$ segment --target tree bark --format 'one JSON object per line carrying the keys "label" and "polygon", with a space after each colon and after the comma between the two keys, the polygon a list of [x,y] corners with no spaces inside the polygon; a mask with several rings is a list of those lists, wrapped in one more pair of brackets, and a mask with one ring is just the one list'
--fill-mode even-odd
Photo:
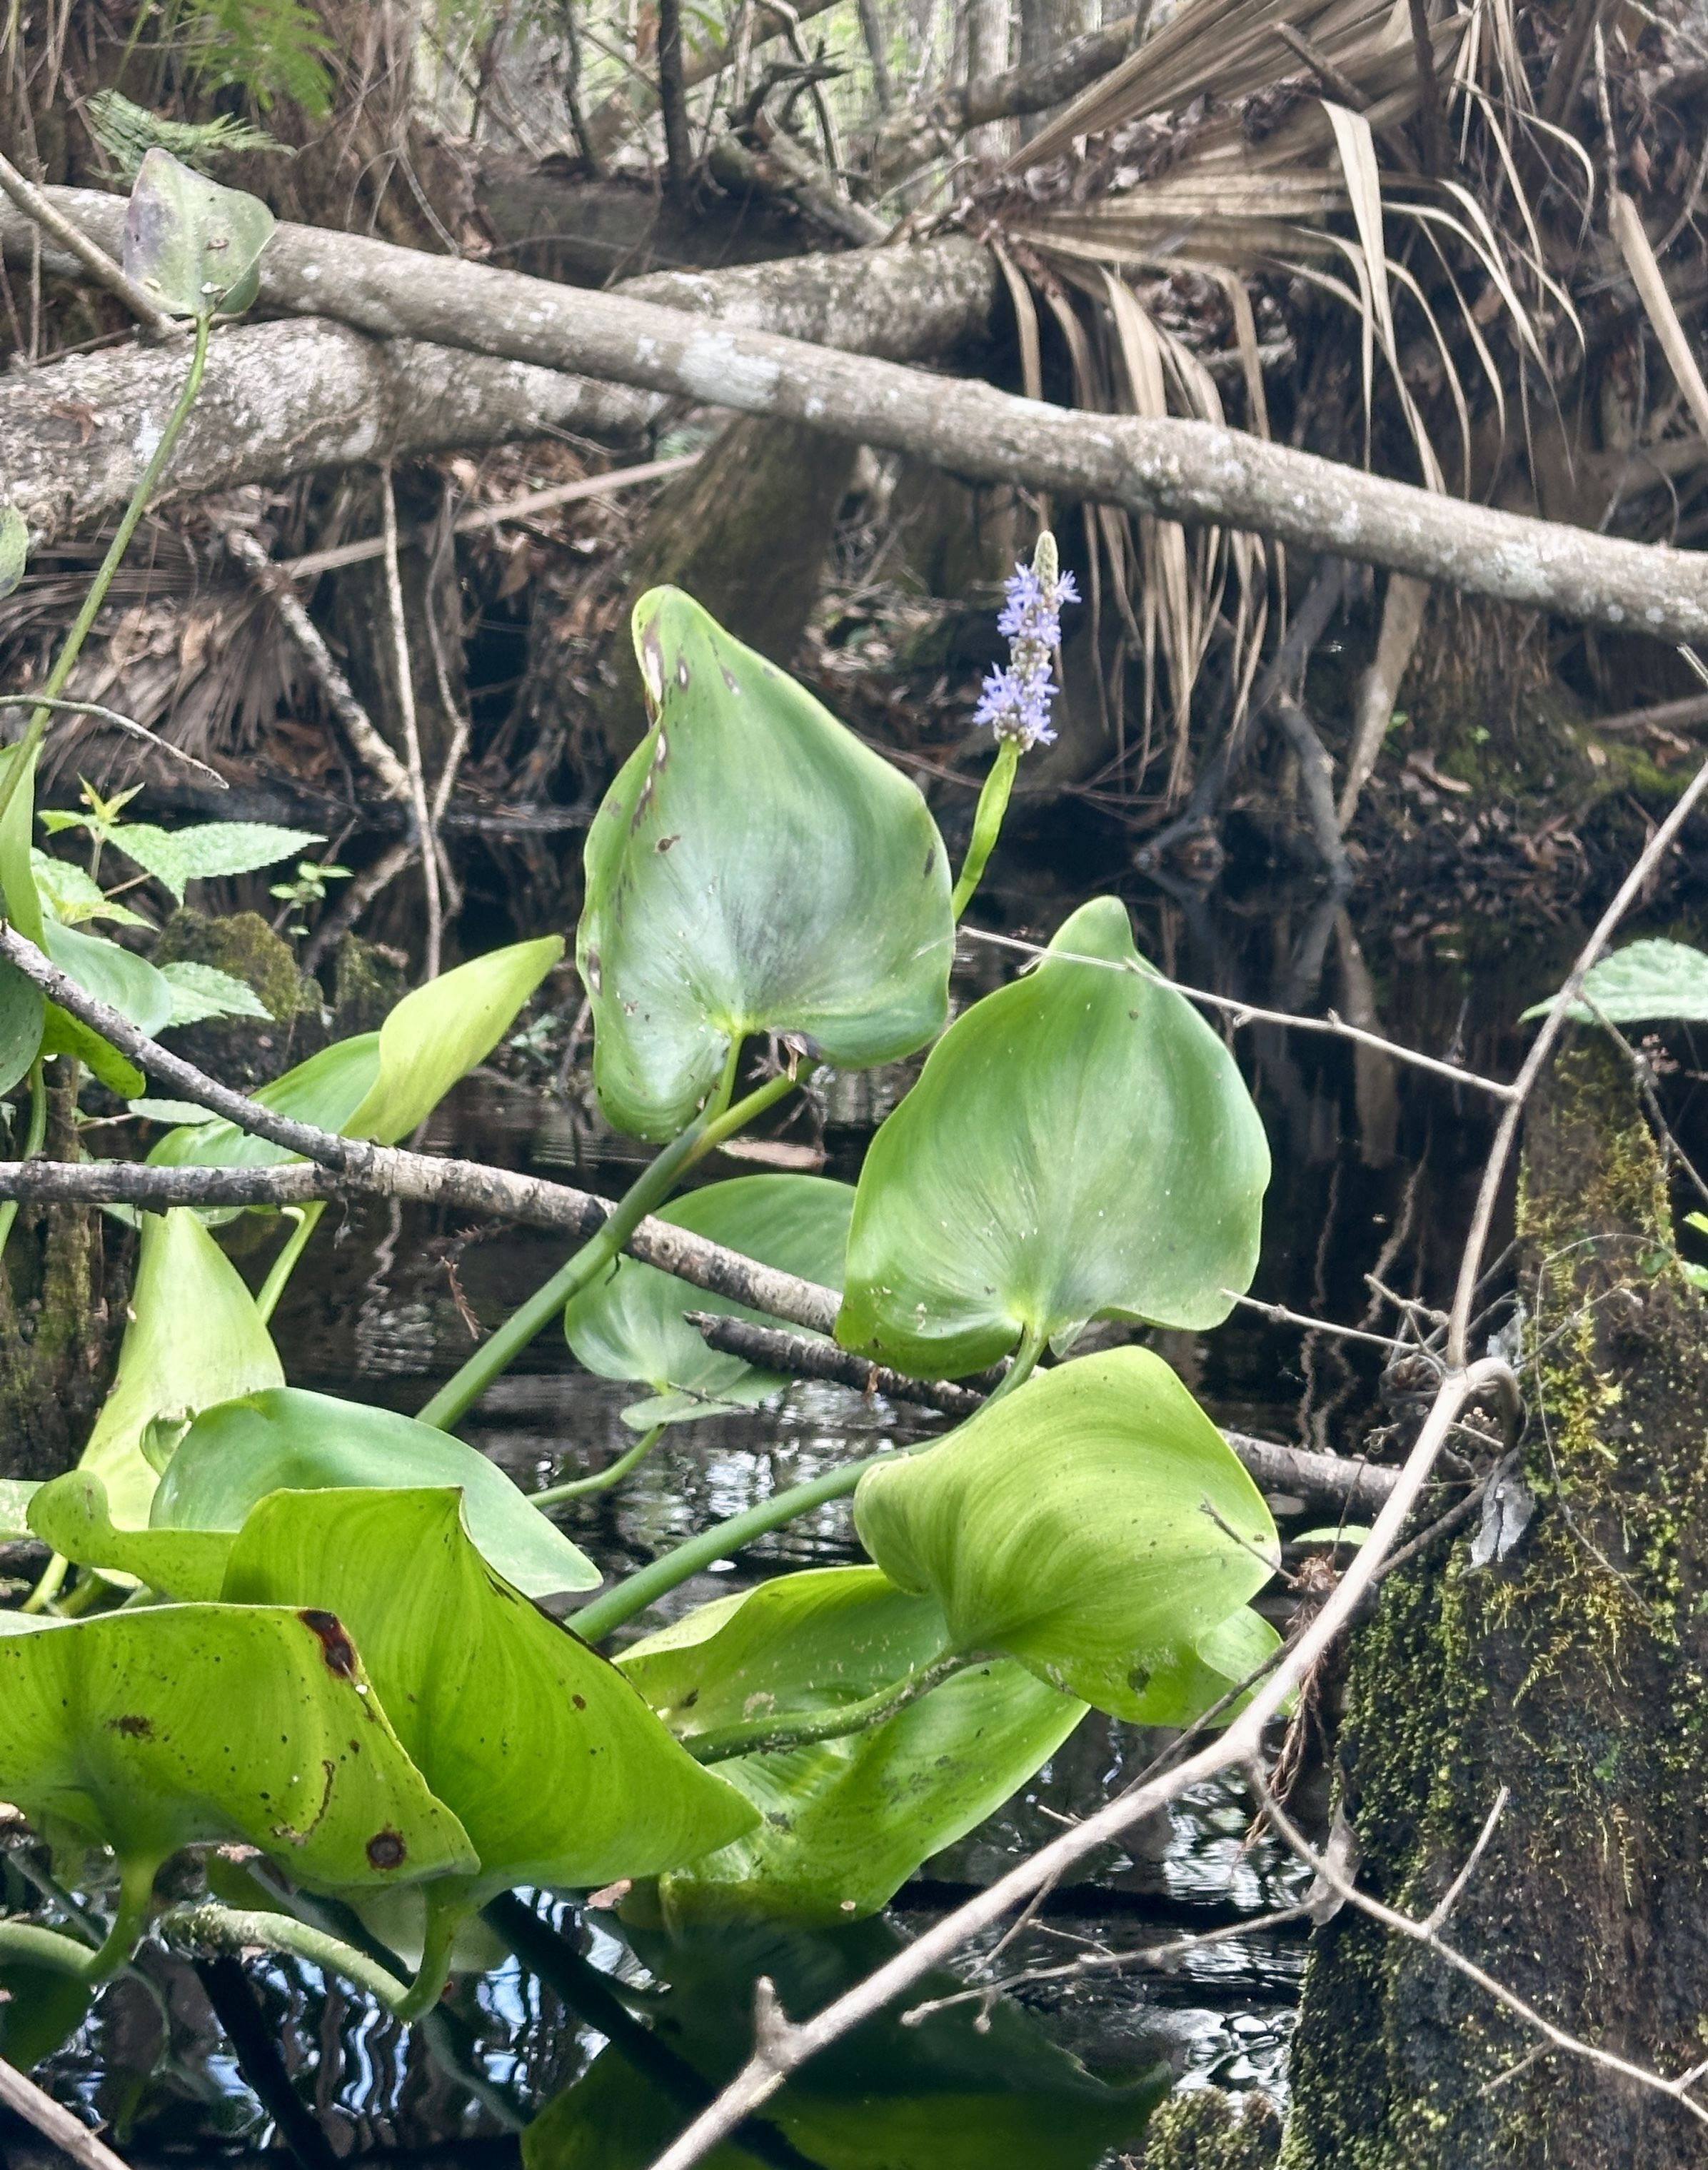
{"label": "tree bark", "polygon": [[[232,326],[215,334],[203,388],[174,452],[167,494],[180,499],[330,466],[511,441],[558,430],[618,443],[642,435],[662,408],[661,397],[558,371],[408,339],[374,340],[325,319]],[[910,251],[814,256],[717,272],[666,271],[635,281],[632,291],[695,316],[730,312],[749,324],[775,323],[810,340],[860,340],[883,355],[937,356],[984,339],[996,300],[997,273],[987,250],[958,238]],[[0,487],[29,522],[37,543],[106,517],[126,501],[144,466],[147,439],[176,398],[187,360],[177,346],[108,349],[7,377],[0,411]],[[29,230],[21,218],[0,209],[0,236],[8,260],[28,261]],[[116,247],[121,200],[93,195],[77,200],[99,208],[88,226]],[[419,277],[423,259],[395,250],[388,254]],[[568,299],[564,289],[522,279],[531,291]]]}
{"label": "tree bark", "polygon": [[[787,669],[819,593],[822,569],[838,509],[847,488],[857,448],[799,424],[777,424],[743,418],[729,425],[696,468],[669,486],[649,516],[630,558],[627,606],[655,585],[685,587],[737,637]],[[627,631],[628,607],[604,666],[611,679],[598,705],[605,751],[614,768],[638,742],[648,727],[643,690]]]}
{"label": "tree bark", "polygon": [[[1700,2058],[1708,1993],[1708,1825],[1701,1745],[1708,1636],[1700,1595],[1708,1585],[1708,1347],[1702,1302],[1678,1271],[1664,1177],[1625,1066],[1603,1041],[1562,1056],[1530,1119],[1520,1200],[1521,1291],[1533,1312],[1524,1477],[1538,1504],[1534,1523],[1504,1560],[1473,1567],[1467,1548],[1393,1576],[1354,1649],[1339,1752],[1339,1794],[1360,1841],[1360,1888],[1415,1916],[1429,1913],[1460,1868],[1503,1784],[1511,1795],[1493,1839],[1443,1932],[1447,1940],[1556,2023],[1635,2062],[1671,2075]],[[1348,1906],[1319,1935],[1309,1964],[1283,2164],[1294,2170],[1669,2170],[1705,2159],[1704,2129],[1676,2105],[1577,2059],[1535,2052],[1538,2039],[1422,1946],[1390,1937]]]}
{"label": "tree bark", "polygon": [[[1097,0],[1020,0],[1019,69],[1032,76],[1043,72],[1062,51],[1099,28]],[[1033,115],[1022,121],[1017,132],[1022,143],[1038,132],[1038,120]]]}

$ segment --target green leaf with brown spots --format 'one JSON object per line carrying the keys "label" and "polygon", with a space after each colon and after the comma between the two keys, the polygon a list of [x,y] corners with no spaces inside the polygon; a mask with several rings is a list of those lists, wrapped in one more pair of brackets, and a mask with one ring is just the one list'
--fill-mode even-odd
{"label": "green leaf with brown spots", "polygon": [[157,1865],[183,1845],[205,1841],[248,1842],[284,1863],[293,1880],[319,1889],[371,1888],[474,1869],[474,1853],[455,1815],[433,1795],[393,1731],[344,1626],[332,1613],[225,1605],[195,1605],[119,1611],[73,1622],[39,1622],[0,1638],[0,1793],[46,1831],[109,1846],[126,1863]]}
{"label": "green leaf with brown spots", "polygon": [[479,1895],[487,1896],[518,1883],[588,1887],[672,1869],[734,1839],[755,1822],[754,1812],[736,1788],[691,1760],[617,1670],[494,1574],[465,1532],[457,1491],[419,1489],[274,1494],[252,1511],[232,1550],[222,1594],[228,1603],[316,1606],[345,1621],[405,1746],[437,1796],[453,1808],[480,1856]]}
{"label": "green leaf with brown spots", "polygon": [[641,597],[632,621],[653,727],[613,783],[590,832],[577,960],[594,1009],[595,1085],[605,1115],[616,1128],[647,1140],[667,1141],[684,1130],[718,1085],[730,1045],[752,1034],[775,1034],[839,1068],[859,1069],[912,1053],[942,1028],[953,939],[947,856],[924,800],[912,782],[865,746],[787,675],[733,639],[684,592],[661,587]]}

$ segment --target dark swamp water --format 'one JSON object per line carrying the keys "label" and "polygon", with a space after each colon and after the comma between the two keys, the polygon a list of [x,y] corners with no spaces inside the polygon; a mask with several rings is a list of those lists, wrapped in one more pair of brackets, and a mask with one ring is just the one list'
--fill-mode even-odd
{"label": "dark swamp water", "polygon": [[[1024,1792],[976,1834],[929,1862],[883,1918],[830,1936],[725,1935],[679,1946],[542,1896],[536,1951],[460,1978],[430,2026],[410,2030],[308,1966],[275,1960],[248,1968],[266,2044],[339,2158],[423,2154],[472,2166],[514,2162],[521,2128],[554,2102],[548,2170],[640,2170],[746,2048],[754,1978],[771,1974],[788,2010],[807,2010],[1140,1769],[1160,1739],[1092,1714]],[[1025,2170],[1118,2160],[1143,2122],[1115,2092],[1163,2059],[1185,2082],[1285,2094],[1286,2053],[1305,1954],[1303,1935],[1289,1931],[1220,1943],[1168,1974],[1118,1972],[1022,1987],[981,2034],[964,2004],[910,2028],[878,2022],[809,2076],[793,2136],[718,2162]],[[1486,1097],[1327,1037],[1246,1024],[1234,1041],[1268,1127],[1275,1168],[1256,1296],[1327,1319],[1376,1323],[1369,1273],[1408,1297],[1446,1289],[1492,1125]],[[1126,874],[1140,943],[1181,981],[1266,1006],[1344,1015],[1487,1075],[1510,1076],[1522,1045],[1519,1013],[1549,989],[1580,938],[1577,926],[1475,924],[1406,937],[1353,926],[1319,898],[1245,910],[1184,901]],[[374,1205],[324,1225],[274,1325],[291,1383],[415,1409],[471,1346],[465,1307],[488,1326],[543,1280],[562,1255],[547,1238],[515,1231],[457,1245],[430,1211]],[[38,2078],[109,2125],[114,2142],[141,2163],[286,2155],[278,2119],[214,2023],[206,1985],[186,1963],[151,1948]],[[847,1460],[933,1430],[929,1415],[804,1382],[761,1410],[679,1427],[619,1489],[563,1508],[564,1527],[614,1576],[642,1564],[678,1538]],[[1081,1950],[1137,1950],[1176,1931],[1240,1923],[1298,1895],[1300,1876],[1267,1841],[1246,1848],[1243,1798],[1213,1787],[1188,1798],[1059,1891],[1001,1957],[1003,1975],[1056,1967]],[[1379,1355],[1242,1312],[1211,1336],[1161,1335],[1156,1343],[1218,1419],[1273,1437],[1348,1450],[1380,1417]],[[632,1440],[618,1419],[630,1391],[577,1372],[559,1337],[543,1335],[462,1429],[529,1490],[594,1472]],[[601,1130],[578,1072],[558,1088],[478,1075],[435,1116],[427,1144],[615,1193],[632,1177],[637,1150]],[[632,1634],[772,1573],[858,1558],[845,1502],[771,1536],[677,1591]],[[907,1081],[889,1072],[830,1082],[815,1110],[782,1135],[823,1148],[826,1173],[852,1178],[871,1130]],[[1097,872],[1079,864],[1076,887],[1043,866],[980,900],[981,924],[1043,940]],[[1013,970],[1012,954],[964,941],[957,986],[964,1001]],[[713,1179],[755,1165],[721,1160]]]}

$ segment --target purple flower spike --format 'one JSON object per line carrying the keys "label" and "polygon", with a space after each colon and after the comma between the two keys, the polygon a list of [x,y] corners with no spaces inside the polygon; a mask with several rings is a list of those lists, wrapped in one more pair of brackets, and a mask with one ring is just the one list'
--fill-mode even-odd
{"label": "purple flower spike", "polygon": [[1040,537],[1031,566],[1018,563],[1006,585],[1005,607],[998,620],[998,631],[1010,642],[1010,665],[988,673],[974,715],[975,724],[991,726],[999,740],[1014,740],[1022,752],[1038,744],[1052,744],[1056,735],[1049,723],[1051,704],[1058,689],[1051,676],[1054,655],[1059,644],[1059,612],[1062,605],[1080,601],[1073,575],[1059,574],[1054,538],[1047,532]]}

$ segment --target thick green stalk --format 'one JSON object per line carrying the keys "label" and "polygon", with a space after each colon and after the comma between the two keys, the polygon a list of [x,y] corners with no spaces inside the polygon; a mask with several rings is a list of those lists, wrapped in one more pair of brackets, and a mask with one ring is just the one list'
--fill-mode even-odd
{"label": "thick green stalk", "polygon": [[[246,1950],[263,1949],[296,1957],[355,1983],[397,2015],[414,1996],[426,1970],[426,1959],[414,1984],[400,1979],[353,1946],[288,1914],[230,1909],[213,1901],[176,1911],[163,1917],[160,1927],[173,1943],[194,1952],[241,1954]],[[436,2001],[442,1979],[428,2004]]]}
{"label": "thick green stalk", "polygon": [[0,1958],[38,1965],[88,1983],[102,1982],[126,1964],[145,1932],[152,1907],[152,1884],[157,1861],[133,1859],[121,1862],[120,1893],[113,1921],[96,1948],[32,1923],[0,1920]]}
{"label": "thick green stalk", "polygon": [[1025,1329],[1007,1370],[986,1399],[985,1407],[1022,1385],[1031,1376],[1047,1344],[1047,1336],[1042,1332],[1029,1328]]}
{"label": "thick green stalk", "polygon": [[651,1452],[668,1427],[660,1423],[649,1429],[639,1440],[603,1469],[590,1476],[560,1483],[530,1495],[532,1505],[542,1509],[605,1491],[616,1485]]}
{"label": "thick green stalk", "polygon": [[782,1752],[864,1731],[882,1724],[960,1671],[990,1660],[982,1655],[953,1654],[916,1673],[888,1684],[868,1697],[841,1707],[791,1718],[786,1713],[774,1713],[766,1719],[681,1736],[681,1745],[702,1765],[711,1765],[740,1756]]}
{"label": "thick green stalk", "polygon": [[1018,740],[1009,736],[1001,740],[995,762],[982,788],[964,862],[953,894],[951,911],[958,922],[977,889],[1001,829],[1017,767],[1021,749]]}
{"label": "thick green stalk", "polygon": [[595,1644],[698,1572],[819,1505],[851,1494],[866,1470],[936,1444],[929,1440],[913,1447],[888,1451],[842,1466],[824,1476],[785,1491],[683,1542],[569,1616],[567,1624],[586,1642]]}
{"label": "thick green stalk", "polygon": [[797,1081],[785,1075],[771,1080],[730,1109],[721,1108],[721,1092],[707,1114],[662,1151],[625,1194],[605,1226],[485,1342],[419,1411],[418,1420],[440,1429],[450,1429],[572,1297],[616,1259],[640,1221],[665,1200],[690,1168],[724,1138],[785,1094]]}
{"label": "thick green stalk", "polygon": [[61,693],[144,512],[163,474],[181,430],[200,389],[205,365],[211,319],[201,317],[196,323],[194,351],[185,385],[125,511],[72,626],[40,693],[42,704],[35,708],[0,783],[0,823],[24,777],[29,773],[52,712],[48,704]]}

